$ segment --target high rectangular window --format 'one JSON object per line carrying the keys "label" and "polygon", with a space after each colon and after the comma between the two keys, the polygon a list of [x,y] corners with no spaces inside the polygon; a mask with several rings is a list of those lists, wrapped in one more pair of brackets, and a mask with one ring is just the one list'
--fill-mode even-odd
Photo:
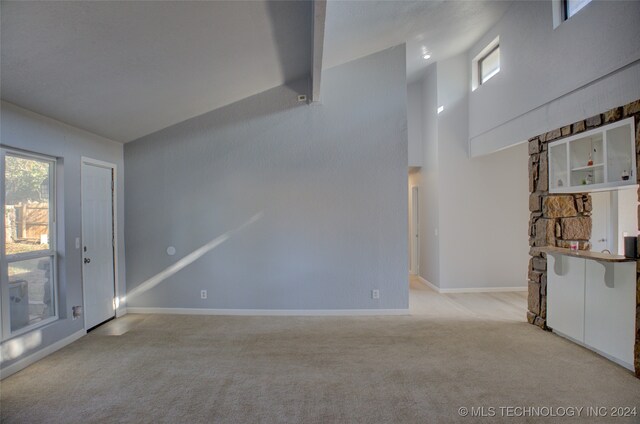
{"label": "high rectangular window", "polygon": [[564,20],[568,19],[574,15],[588,4],[592,0],[563,0],[563,6]]}
{"label": "high rectangular window", "polygon": [[500,69],[500,48],[497,44],[492,50],[485,55],[485,56],[478,60],[478,70],[479,80],[480,84],[483,84],[498,73],[499,73]]}
{"label": "high rectangular window", "polygon": [[27,331],[57,318],[56,302],[55,267],[56,261],[55,238],[55,159],[0,148],[1,168],[3,176],[0,186],[0,193],[4,216],[0,238],[2,242],[0,268],[0,275],[2,334],[3,339]]}

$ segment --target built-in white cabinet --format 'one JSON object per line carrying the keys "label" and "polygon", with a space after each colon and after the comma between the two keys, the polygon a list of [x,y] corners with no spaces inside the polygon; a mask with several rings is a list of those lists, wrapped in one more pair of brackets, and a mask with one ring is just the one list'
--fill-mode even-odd
{"label": "built-in white cabinet", "polygon": [[612,357],[620,359],[623,363],[631,365],[634,361],[633,357],[635,340],[636,280],[636,262],[618,263],[611,263],[586,260],[585,309],[585,326],[584,343],[600,352]]}
{"label": "built-in white cabinet", "polygon": [[578,341],[584,341],[585,295],[585,260],[562,255],[555,257],[548,253],[547,258],[547,320],[548,326],[560,333]]}
{"label": "built-in white cabinet", "polygon": [[547,323],[555,332],[567,337],[603,355],[633,371],[633,360],[635,337],[635,322],[636,262],[606,262],[569,256],[547,253]]}
{"label": "built-in white cabinet", "polygon": [[635,126],[633,118],[629,118],[572,136],[549,144],[548,148],[549,160],[549,192],[554,193],[566,193],[595,191],[627,186],[636,184]]}

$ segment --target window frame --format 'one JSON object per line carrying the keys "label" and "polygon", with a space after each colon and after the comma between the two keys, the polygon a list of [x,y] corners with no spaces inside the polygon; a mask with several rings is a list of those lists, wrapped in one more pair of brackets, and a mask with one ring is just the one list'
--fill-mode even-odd
{"label": "window frame", "polygon": [[586,7],[591,3],[591,0],[589,0],[584,4],[577,10],[572,14],[569,13],[569,9],[570,1],[568,0],[561,0],[561,6],[562,20],[565,21],[569,19],[574,16]]}
{"label": "window frame", "polygon": [[[480,50],[474,56],[471,62],[471,91],[473,92],[477,90],[480,86],[485,84],[481,84],[481,62],[489,55],[497,49],[499,49],[501,44],[500,41],[500,35],[497,35]],[[492,77],[494,77],[500,73],[502,66],[500,66],[500,70]],[[485,83],[488,83],[488,79]]]}
{"label": "window frame", "polygon": [[[3,215],[0,226],[0,341],[5,341],[17,336],[27,333],[51,323],[59,319],[58,285],[57,261],[58,263],[56,205],[57,185],[56,181],[57,175],[57,162],[56,158],[0,145],[0,173],[3,177],[0,181],[0,205],[3,211]],[[28,160],[35,160],[49,163],[49,249],[6,255],[6,233],[5,224],[6,192],[5,163],[7,155]],[[49,258],[51,262],[51,271],[50,278],[53,313],[50,317],[11,332],[11,326],[9,296],[9,285],[8,268],[11,263],[40,258]]]}
{"label": "window frame", "polygon": [[499,57],[498,64],[498,68],[496,72],[492,74],[485,80],[483,75],[482,68],[483,63],[491,54],[500,49],[500,43],[497,43],[485,54],[480,57],[477,61],[478,83],[478,87],[484,84],[499,73],[501,68],[500,59]]}

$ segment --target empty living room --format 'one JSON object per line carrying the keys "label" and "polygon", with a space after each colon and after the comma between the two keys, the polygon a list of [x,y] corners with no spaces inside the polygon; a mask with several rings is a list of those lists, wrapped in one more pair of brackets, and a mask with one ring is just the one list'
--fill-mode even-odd
{"label": "empty living room", "polygon": [[640,423],[640,0],[188,0],[64,1],[0,0],[0,234],[0,423],[414,423],[537,422]]}

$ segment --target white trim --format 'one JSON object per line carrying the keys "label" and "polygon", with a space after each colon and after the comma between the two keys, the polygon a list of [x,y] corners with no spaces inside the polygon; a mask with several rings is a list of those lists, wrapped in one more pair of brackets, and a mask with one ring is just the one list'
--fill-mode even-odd
{"label": "white trim", "polygon": [[440,289],[440,293],[446,294],[449,293],[474,293],[497,292],[525,292],[529,289],[525,286],[521,286],[519,287],[494,287],[460,288],[450,288]]}
{"label": "white trim", "polygon": [[311,99],[312,102],[319,102],[320,98],[320,93],[321,81],[323,52],[325,35],[325,28],[327,0],[314,0],[312,6],[313,10],[312,29],[312,61],[311,80],[312,84]]}
{"label": "white trim", "polygon": [[430,288],[439,293],[440,291],[439,287],[436,286],[432,283],[422,277],[423,276],[418,275],[418,278],[420,282],[421,282]]}
{"label": "white trim", "polygon": [[[474,57],[471,62],[472,68],[471,77],[472,75],[472,85],[471,90],[474,91],[479,88],[482,84],[481,82],[482,76],[479,74],[478,63],[491,53],[494,49],[499,48],[500,42],[500,37],[496,36],[493,40]],[[498,70],[498,74],[500,68]]]}
{"label": "white trim", "polygon": [[96,166],[105,168],[110,169],[117,169],[117,165],[113,163],[99,160],[91,158],[85,156],[81,156],[81,163]]}
{"label": "white trim", "polygon": [[41,161],[50,162],[56,162],[58,157],[38,153],[34,153],[28,150],[23,150],[23,149],[5,145],[3,144],[1,148],[10,153],[10,155],[18,157],[29,160],[29,159],[33,159]]}
{"label": "white trim", "polygon": [[563,4],[562,0],[551,0],[552,10],[552,22],[554,31],[564,20]]}
{"label": "white trim", "polygon": [[7,338],[3,339],[2,342],[7,342],[18,336],[23,336],[27,334],[40,329],[54,322],[58,321],[59,317],[56,315],[49,317],[45,319],[21,328],[8,334]]}
{"label": "white trim", "polygon": [[[5,161],[7,154],[25,160],[44,162],[49,163],[49,207],[48,211],[49,219],[48,225],[49,229],[49,249],[6,255],[3,247],[0,248],[0,298],[9,299],[8,268],[10,263],[47,258],[51,261],[50,283],[52,290],[52,306],[55,314],[43,320],[23,327],[15,331],[11,331],[10,320],[10,305],[7,304],[4,310],[0,305],[0,341],[5,342],[14,337],[31,332],[59,319],[60,315],[59,307],[58,290],[58,213],[58,189],[57,184],[58,162],[57,158],[6,146],[0,145],[0,172],[2,176],[0,183],[0,208],[4,211],[6,206],[5,191]],[[5,230],[4,217],[0,225],[1,239],[1,247],[5,244]],[[4,276],[8,276],[6,283],[1,282]]]}
{"label": "white trim", "polygon": [[430,282],[418,275],[419,280],[424,284],[441,294],[456,293],[475,293],[498,292],[525,292],[529,289],[527,286],[513,287],[481,287],[459,288],[440,288],[436,286]]}
{"label": "white trim", "polygon": [[[419,201],[421,195],[420,190],[418,185],[411,185],[410,190],[409,225],[410,233],[410,275],[419,275],[420,270],[419,266],[420,262],[420,243],[419,230],[420,226],[419,221],[420,212]],[[414,215],[414,206],[417,213]],[[414,196],[414,189],[415,191],[415,199]],[[415,240],[415,246],[413,245]]]}
{"label": "white trim", "polygon": [[[104,161],[94,159],[83,156],[81,158],[81,200],[81,210],[82,208],[82,191],[83,187],[82,164],[112,169],[113,180],[112,201],[113,214],[112,212],[114,245],[113,253],[114,269],[114,299],[119,299],[119,306],[116,308],[114,316],[117,318],[126,314],[126,308],[119,292],[119,275],[118,252],[119,245],[118,236],[118,204],[117,199],[118,195],[118,169],[116,164]],[[84,279],[84,266],[82,266],[83,316],[83,324],[85,329],[87,329],[86,318],[86,305]],[[83,233],[81,239],[81,258],[84,257],[83,247],[84,239]],[[84,227],[81,224],[81,232]]]}
{"label": "white trim", "polygon": [[86,331],[82,329],[73,334],[50,345],[4,368],[0,369],[0,380],[6,378],[27,367],[49,355],[72,343],[87,334]]}
{"label": "white trim", "polygon": [[169,308],[147,307],[127,307],[128,313],[149,314],[167,314],[190,315],[216,315],[239,316],[368,316],[391,315],[409,315],[409,309],[307,309],[303,310],[287,309],[215,309],[193,308]]}
{"label": "white trim", "polygon": [[[631,188],[637,187],[634,171],[636,172],[636,154],[634,154],[636,141],[635,138],[636,130],[634,117],[629,117],[624,119],[610,123],[606,123],[590,130],[578,133],[568,137],[553,141],[548,144],[548,153],[553,147],[564,146],[566,153],[567,186],[559,187],[549,187],[549,193],[553,194],[566,193],[580,193],[602,191],[610,191],[618,189]],[[571,144],[572,142],[581,140],[598,134],[602,135],[603,165],[603,182],[601,183],[586,185],[571,185],[571,172],[583,169],[579,168],[571,167]],[[630,156],[631,163],[630,170],[630,178],[626,183],[621,180],[609,181],[608,168],[609,158],[607,134],[614,129],[623,127],[629,125],[629,135],[630,148],[632,152]],[[551,177],[552,165],[549,152],[548,168],[548,175]]]}
{"label": "white trim", "polygon": [[0,143],[0,209],[2,209],[3,216],[0,222],[0,340],[4,340],[6,330],[5,327],[5,321],[9,319],[10,321],[10,312],[5,310],[2,305],[4,301],[5,296],[8,296],[8,286],[5,290],[3,276],[8,274],[8,264],[6,263],[5,246],[6,229],[5,228],[6,223],[5,186],[5,150]]}

